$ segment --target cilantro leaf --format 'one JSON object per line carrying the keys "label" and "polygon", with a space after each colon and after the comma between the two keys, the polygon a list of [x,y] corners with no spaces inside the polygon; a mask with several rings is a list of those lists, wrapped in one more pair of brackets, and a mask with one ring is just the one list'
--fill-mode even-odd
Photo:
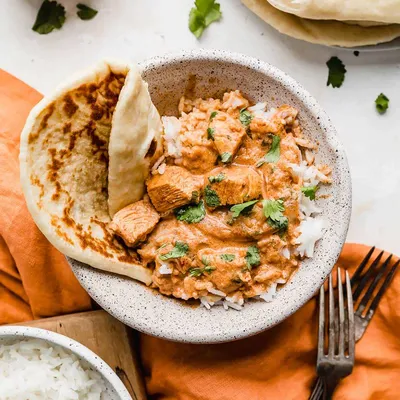
{"label": "cilantro leaf", "polygon": [[39,10],[34,24],[32,30],[40,34],[47,34],[51,32],[55,29],[60,29],[63,25],[66,19],[65,14],[65,9],[62,5],[55,1],[44,0]]}
{"label": "cilantro leaf", "polygon": [[304,185],[301,189],[302,193],[311,200],[315,200],[316,191],[318,190],[318,186],[316,185],[312,186],[310,186],[304,187]]}
{"label": "cilantro leaf", "polygon": [[207,130],[207,138],[210,140],[214,140],[214,135],[215,129],[209,127]]}
{"label": "cilantro leaf", "polygon": [[196,268],[190,268],[189,271],[189,275],[192,277],[198,277],[202,275],[203,273],[203,269],[198,267]]}
{"label": "cilantro leaf", "polygon": [[279,160],[280,156],[280,137],[276,135],[272,135],[272,142],[271,147],[267,154],[260,160],[257,162],[256,167],[259,167],[265,163],[265,162],[270,163],[275,163]]}
{"label": "cilantro leaf", "polygon": [[240,110],[240,112],[239,119],[242,124],[242,125],[246,126],[246,127],[250,125],[252,118],[253,120],[253,115],[246,109],[244,108]]}
{"label": "cilantro leaf", "polygon": [[189,248],[188,244],[184,242],[176,241],[175,245],[173,249],[167,253],[159,256],[160,260],[164,261],[170,259],[180,258],[187,254]]}
{"label": "cilantro leaf", "polygon": [[212,207],[216,207],[220,205],[221,204],[220,200],[216,191],[212,189],[210,185],[207,185],[205,188],[204,193],[205,191],[205,199],[207,206]]}
{"label": "cilantro leaf", "polygon": [[221,154],[221,162],[224,163],[228,163],[232,161],[232,154],[228,152],[225,152]]}
{"label": "cilantro leaf", "polygon": [[381,114],[384,114],[388,108],[389,106],[389,98],[382,93],[376,98],[375,103],[377,111]]}
{"label": "cilantro leaf", "polygon": [[223,261],[231,262],[237,257],[233,254],[221,254],[220,257]]}
{"label": "cilantro leaf", "polygon": [[268,223],[271,227],[280,231],[287,229],[288,225],[288,218],[282,214],[285,209],[283,200],[263,200],[263,211]]}
{"label": "cilantro leaf", "polygon": [[193,223],[197,223],[203,220],[206,214],[203,200],[197,204],[191,204],[175,209],[174,213],[175,213],[177,220],[185,222],[189,224]]}
{"label": "cilantro leaf", "polygon": [[259,250],[257,246],[252,246],[248,247],[247,252],[245,257],[247,269],[250,270],[254,267],[255,267],[259,266],[261,262],[260,257]]}
{"label": "cilantro leaf", "polygon": [[217,111],[213,111],[210,115],[210,121],[212,121],[215,117],[217,115]]}
{"label": "cilantro leaf", "polygon": [[213,22],[217,21],[221,18],[222,14],[220,10],[220,4],[215,2],[215,0],[195,0],[195,7],[192,8],[189,15],[189,28],[192,33],[197,37],[195,38],[200,38],[205,28],[206,28]]}
{"label": "cilantro leaf", "polygon": [[339,88],[343,84],[345,77],[345,73],[347,72],[345,67],[341,60],[337,57],[331,57],[326,64],[328,67],[329,71],[327,83],[327,86],[331,85],[334,88]]}
{"label": "cilantro leaf", "polygon": [[254,206],[258,201],[259,200],[252,200],[254,201],[249,201],[244,203],[238,204],[235,205],[230,208],[230,210],[233,214],[232,213],[232,218],[238,218],[241,213],[241,212],[245,211],[247,212],[251,211]]}
{"label": "cilantro leaf", "polygon": [[209,262],[205,256],[204,257],[203,255],[201,260],[204,266],[203,268],[198,267],[192,268],[189,269],[189,275],[192,277],[199,277],[202,275],[206,272],[209,274],[216,269],[215,267],[211,266]]}
{"label": "cilantro leaf", "polygon": [[76,6],[78,9],[77,14],[80,19],[83,20],[90,20],[94,18],[97,15],[98,11],[84,4],[80,3]]}
{"label": "cilantro leaf", "polygon": [[218,175],[214,176],[209,176],[208,179],[211,184],[214,183],[218,183],[224,180],[225,178],[225,174],[223,173],[219,173]]}

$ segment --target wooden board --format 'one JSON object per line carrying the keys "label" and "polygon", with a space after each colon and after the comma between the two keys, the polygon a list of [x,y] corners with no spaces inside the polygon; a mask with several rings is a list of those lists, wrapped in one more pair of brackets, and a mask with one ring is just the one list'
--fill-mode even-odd
{"label": "wooden board", "polygon": [[133,345],[133,331],[129,328],[102,310],[100,311],[95,311],[37,320],[16,324],[46,329],[52,331],[65,335],[79,342],[97,354],[116,372],[127,388],[134,400],[146,400],[146,394],[142,378],[139,360]]}

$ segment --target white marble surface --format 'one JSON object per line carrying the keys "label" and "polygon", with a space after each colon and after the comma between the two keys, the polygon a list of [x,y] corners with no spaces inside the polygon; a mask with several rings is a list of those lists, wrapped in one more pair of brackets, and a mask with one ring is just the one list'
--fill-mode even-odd
{"label": "white marble surface", "polygon": [[[239,0],[220,0],[223,19],[220,23],[213,23],[198,42],[188,29],[187,22],[193,0],[86,0],[85,3],[99,10],[97,17],[91,21],[81,21],[75,15],[76,0],[60,0],[67,8],[67,20],[62,30],[41,36],[31,30],[41,0],[0,0],[0,67],[17,76],[43,93],[48,93],[64,78],[77,70],[90,65],[104,57],[114,57],[139,61],[152,56],[181,49],[200,48],[217,48],[239,52],[260,58],[287,72],[311,92],[328,112],[336,126],[347,151],[353,179],[353,212],[348,240],[379,246],[400,255],[400,240],[397,234],[400,217],[400,50],[381,52],[363,52],[356,58],[351,51],[313,45],[283,36],[265,24],[242,5]],[[348,71],[344,85],[338,90],[326,86],[327,72],[326,61],[333,55],[337,55],[343,60]],[[382,117],[375,111],[374,100],[381,91],[390,98],[390,110]]]}

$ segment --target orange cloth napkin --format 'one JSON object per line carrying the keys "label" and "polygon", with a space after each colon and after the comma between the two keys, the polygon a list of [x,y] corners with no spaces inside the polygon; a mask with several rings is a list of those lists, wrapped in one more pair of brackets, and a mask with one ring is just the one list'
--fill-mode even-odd
{"label": "orange cloth napkin", "polygon": [[[308,399],[315,376],[317,334],[317,303],[314,298],[299,311],[279,325],[257,336],[236,342],[216,345],[192,345],[172,343],[142,334],[140,348],[144,366],[149,396],[153,399],[174,400],[261,400],[270,399],[289,400]],[[19,135],[29,110],[42,97],[38,93],[0,69],[0,324],[15,322],[85,310],[90,308],[90,300],[76,280],[62,255],[51,246],[35,226],[26,208],[19,182],[18,161]],[[386,293],[366,334],[356,347],[356,366],[352,375],[343,381],[335,395],[335,400],[396,400],[400,397],[400,309],[396,304],[400,293],[400,278],[396,277]],[[352,273],[368,250],[366,246],[346,244],[338,264]]]}

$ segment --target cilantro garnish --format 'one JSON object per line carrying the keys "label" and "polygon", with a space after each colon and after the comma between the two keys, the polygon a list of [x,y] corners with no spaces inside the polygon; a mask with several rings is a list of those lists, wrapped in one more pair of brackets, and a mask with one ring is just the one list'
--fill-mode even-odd
{"label": "cilantro garnish", "polygon": [[220,257],[223,261],[231,262],[237,257],[233,254],[221,254]]}
{"label": "cilantro garnish", "polygon": [[228,152],[225,152],[221,154],[221,162],[224,163],[228,163],[232,161],[232,154]]}
{"label": "cilantro garnish", "polygon": [[214,135],[215,129],[209,127],[207,130],[207,138],[210,140],[214,140]]}
{"label": "cilantro garnish", "polygon": [[271,227],[280,231],[287,229],[288,225],[288,218],[282,214],[285,209],[283,200],[263,200],[263,211],[268,223]]}
{"label": "cilantro garnish", "polygon": [[260,257],[259,250],[257,246],[252,246],[248,247],[247,252],[245,257],[247,269],[250,270],[254,267],[255,267],[259,266],[261,262]]}
{"label": "cilantro garnish", "polygon": [[167,253],[159,256],[160,260],[164,261],[170,259],[180,258],[187,254],[189,247],[187,243],[176,241],[175,245],[173,249]]}
{"label": "cilantro garnish", "polygon": [[257,162],[256,167],[259,167],[265,163],[265,162],[270,163],[275,163],[279,160],[280,154],[280,137],[276,135],[272,135],[272,142],[271,147],[267,154],[260,160]]}
{"label": "cilantro garnish", "polygon": [[215,2],[215,0],[195,0],[195,6],[191,9],[189,17],[189,28],[192,33],[199,39],[203,32],[212,22],[218,21],[221,18],[222,14],[220,10],[220,4]]}
{"label": "cilantro garnish", "polygon": [[311,200],[315,200],[316,191],[318,190],[318,186],[316,185],[312,186],[302,187],[301,189],[302,193]]}
{"label": "cilantro garnish", "polygon": [[197,204],[191,204],[175,209],[174,213],[175,213],[177,220],[185,222],[189,224],[193,223],[197,223],[203,220],[206,214],[203,200]]}
{"label": "cilantro garnish", "polygon": [[206,272],[209,274],[216,269],[215,267],[211,266],[209,262],[204,255],[202,258],[202,262],[204,266],[203,268],[198,267],[189,269],[189,275],[192,277],[198,277],[206,273]]}
{"label": "cilantro garnish", "polygon": [[327,83],[327,86],[331,85],[334,88],[338,88],[342,85],[345,78],[345,73],[347,72],[345,67],[341,60],[337,57],[331,57],[329,61],[325,64],[328,66],[329,71]]}
{"label": "cilantro garnish", "polygon": [[215,117],[217,115],[217,111],[213,111],[210,115],[210,121],[212,121]]}
{"label": "cilantro garnish", "polygon": [[230,210],[233,214],[232,213],[232,218],[234,219],[238,218],[241,213],[249,212],[253,209],[254,205],[259,201],[257,200],[251,200],[253,201],[244,202],[246,203],[237,204],[231,207]]}
{"label": "cilantro garnish", "polygon": [[384,114],[388,108],[389,106],[389,98],[382,93],[376,98],[375,103],[377,111],[381,114]]}
{"label": "cilantro garnish", "polygon": [[218,175],[214,176],[209,176],[208,179],[211,184],[214,183],[218,183],[224,180],[225,178],[225,174],[223,173],[219,173]]}
{"label": "cilantro garnish", "polygon": [[55,29],[60,29],[63,25],[66,19],[65,14],[65,9],[62,5],[55,1],[44,0],[39,10],[34,24],[32,30],[40,34],[47,34],[51,32]]}
{"label": "cilantro garnish", "polygon": [[220,200],[216,191],[212,189],[210,185],[207,185],[205,188],[204,193],[205,191],[205,199],[207,206],[212,207],[216,207],[220,205],[221,204]]}
{"label": "cilantro garnish", "polygon": [[240,112],[239,119],[242,124],[243,125],[247,127],[251,122],[252,118],[253,120],[253,115],[246,109],[244,108],[240,110]]}
{"label": "cilantro garnish", "polygon": [[97,15],[98,11],[88,6],[81,3],[80,3],[76,6],[78,9],[77,14],[80,19],[83,20],[90,20],[94,18]]}

